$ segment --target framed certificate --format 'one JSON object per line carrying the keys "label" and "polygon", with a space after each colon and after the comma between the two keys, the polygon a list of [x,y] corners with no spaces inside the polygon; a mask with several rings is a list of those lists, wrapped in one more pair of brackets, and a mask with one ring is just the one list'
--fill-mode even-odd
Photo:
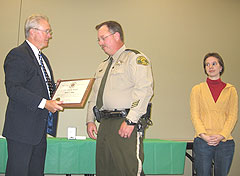
{"label": "framed certificate", "polygon": [[65,80],[61,80],[56,90],[52,99],[52,100],[56,100],[63,101],[63,105],[60,106],[64,107],[68,107],[73,108],[78,107],[82,108],[86,102],[87,99],[90,93],[93,83],[95,79],[93,78],[89,78],[85,79],[79,79]]}

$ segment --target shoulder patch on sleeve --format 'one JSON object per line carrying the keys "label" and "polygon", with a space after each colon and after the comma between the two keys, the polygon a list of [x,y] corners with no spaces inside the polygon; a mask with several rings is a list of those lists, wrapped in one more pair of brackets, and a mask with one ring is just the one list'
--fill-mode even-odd
{"label": "shoulder patch on sleeve", "polygon": [[145,65],[145,66],[149,64],[148,60],[143,56],[139,56],[139,58],[138,56],[136,60],[137,64]]}
{"label": "shoulder patch on sleeve", "polygon": [[124,51],[131,51],[135,53],[136,54],[140,54],[140,52],[136,50],[132,49],[127,49]]}

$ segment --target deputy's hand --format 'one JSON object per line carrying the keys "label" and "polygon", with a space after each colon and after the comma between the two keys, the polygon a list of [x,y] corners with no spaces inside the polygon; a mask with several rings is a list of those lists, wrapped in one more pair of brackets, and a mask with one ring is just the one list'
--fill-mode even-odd
{"label": "deputy's hand", "polygon": [[118,132],[121,137],[126,138],[130,138],[130,137],[132,133],[132,131],[133,131],[135,126],[133,125],[127,125],[127,124],[124,120],[120,127],[119,132]]}
{"label": "deputy's hand", "polygon": [[51,100],[47,100],[45,106],[46,109],[53,113],[57,112],[55,111],[63,110],[63,107],[59,105],[62,105],[63,103],[63,101]]}
{"label": "deputy's hand", "polygon": [[96,139],[97,132],[97,128],[94,122],[88,122],[87,125],[87,132],[89,137],[93,139]]}

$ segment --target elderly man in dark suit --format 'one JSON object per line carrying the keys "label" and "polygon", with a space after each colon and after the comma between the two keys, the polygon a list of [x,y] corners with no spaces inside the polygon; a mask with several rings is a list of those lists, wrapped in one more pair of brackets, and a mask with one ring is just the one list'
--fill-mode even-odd
{"label": "elderly man in dark suit", "polygon": [[58,111],[63,109],[61,105],[64,102],[51,100],[51,96],[55,88],[52,70],[47,57],[41,53],[42,49],[47,47],[49,40],[52,36],[51,27],[46,16],[38,15],[33,15],[28,17],[25,23],[25,36],[26,40],[19,46],[11,50],[6,57],[4,64],[6,90],[9,101],[7,107],[3,135],[7,138],[8,152],[8,158],[6,172],[6,176],[43,176],[46,151],[46,134],[48,133],[56,137],[56,131]]}

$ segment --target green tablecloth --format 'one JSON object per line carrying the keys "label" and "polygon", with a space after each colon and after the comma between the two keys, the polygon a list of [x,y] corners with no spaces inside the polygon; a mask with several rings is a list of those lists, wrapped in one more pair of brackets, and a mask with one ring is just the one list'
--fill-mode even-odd
{"label": "green tablecloth", "polygon": [[[96,144],[95,140],[90,139],[82,140],[69,140],[65,138],[48,138],[47,143],[47,151],[45,167],[45,174],[95,174],[95,150]],[[144,139],[144,153],[145,151],[144,165],[143,166],[145,174],[183,174],[184,170],[185,157],[186,145],[188,143],[184,142],[171,141],[156,139]],[[6,165],[7,157],[7,148],[5,139],[0,139],[0,173],[4,173]]]}

